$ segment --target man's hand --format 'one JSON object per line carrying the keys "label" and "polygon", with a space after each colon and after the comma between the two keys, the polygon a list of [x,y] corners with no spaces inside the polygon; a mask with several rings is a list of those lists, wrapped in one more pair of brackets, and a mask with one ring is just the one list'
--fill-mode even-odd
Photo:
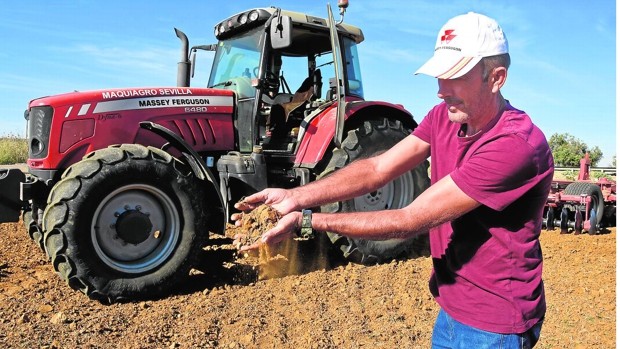
{"label": "man's hand", "polygon": [[[234,205],[235,208],[245,212],[250,211],[263,204],[271,206],[281,215],[285,215],[297,209],[297,203],[294,199],[289,190],[276,188],[268,188],[249,196]],[[231,215],[231,219],[237,224],[242,215],[236,213]]]}
{"label": "man's hand", "polygon": [[277,225],[263,234],[259,240],[252,244],[239,248],[239,252],[241,252],[258,249],[262,244],[274,245],[288,238],[292,238],[296,236],[296,232],[300,229],[302,220],[302,215],[300,211],[295,211],[284,216],[279,220]]}

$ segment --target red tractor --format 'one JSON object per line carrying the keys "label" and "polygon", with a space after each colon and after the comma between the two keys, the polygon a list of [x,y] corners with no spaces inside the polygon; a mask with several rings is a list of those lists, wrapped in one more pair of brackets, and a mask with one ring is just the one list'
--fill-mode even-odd
{"label": "red tractor", "polygon": [[[178,66],[178,86],[113,89],[70,93],[32,100],[27,111],[29,147],[28,174],[14,169],[0,171],[0,222],[16,222],[22,214],[30,235],[45,251],[59,275],[73,288],[104,302],[151,297],[164,294],[195,265],[210,233],[222,234],[234,203],[244,196],[267,187],[296,187],[325,176],[355,160],[383,152],[408,135],[418,124],[401,105],[365,100],[357,48],[364,38],[361,29],[341,22],[348,2],[339,2],[341,21],[335,22],[329,5],[327,19],[274,8],[256,8],[231,16],[214,26],[218,44],[190,47],[186,35],[175,29],[182,42],[182,59]],[[323,212],[367,211],[405,207],[429,185],[426,162],[378,190],[356,198],[315,208]],[[370,264],[393,258],[413,247],[414,240],[373,241],[350,239],[328,232],[329,240],[350,261]],[[214,50],[214,61],[206,88],[189,86],[198,50]]]}
{"label": "red tractor", "polygon": [[563,235],[572,231],[576,234],[581,234],[584,230],[591,234],[595,234],[605,227],[616,225],[616,182],[601,177],[597,182],[591,181],[589,173],[591,164],[588,152],[580,161],[580,168],[577,181],[561,180],[554,181],[543,214],[543,227],[549,230],[559,227]]}

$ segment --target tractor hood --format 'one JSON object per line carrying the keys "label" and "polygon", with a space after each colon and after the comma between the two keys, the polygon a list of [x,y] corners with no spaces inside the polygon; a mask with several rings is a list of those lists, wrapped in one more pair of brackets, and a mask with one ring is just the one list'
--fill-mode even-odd
{"label": "tractor hood", "polygon": [[39,98],[30,102],[27,115],[30,144],[28,165],[33,169],[61,169],[77,161],[88,152],[105,147],[111,144],[134,143],[159,147],[164,144],[164,140],[140,127],[139,123],[143,121],[151,121],[166,127],[179,135],[198,152],[225,151],[234,149],[235,141],[233,122],[235,98],[233,91],[207,88],[165,87],[142,87],[75,92]]}
{"label": "tractor hood", "polygon": [[[139,88],[125,88],[97,90],[80,92],[78,91],[56,95],[37,98],[30,102],[29,107],[42,106],[49,106],[58,107],[80,103],[89,103],[93,107],[91,112],[97,112],[97,109],[101,110],[106,105],[115,105],[109,101],[119,100],[123,100],[131,102],[135,102],[135,109],[139,109],[150,106],[153,103],[159,103],[171,107],[202,106],[210,106],[213,97],[224,97],[223,101],[228,98],[232,98],[232,91],[218,89],[206,88],[166,87],[141,87]],[[232,106],[232,99],[228,102],[228,106]],[[208,96],[211,100],[201,100]],[[219,106],[215,104],[212,106]]]}

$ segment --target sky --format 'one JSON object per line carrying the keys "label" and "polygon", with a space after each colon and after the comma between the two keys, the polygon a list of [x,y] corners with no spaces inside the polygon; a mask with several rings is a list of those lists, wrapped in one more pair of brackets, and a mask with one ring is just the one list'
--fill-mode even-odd
{"label": "sky", "polygon": [[[439,103],[436,78],[412,74],[432,55],[438,31],[447,20],[457,15],[475,11],[496,19],[506,34],[512,60],[508,80],[501,93],[517,108],[526,111],[549,139],[554,133],[569,133],[592,147],[597,146],[604,152],[599,166],[609,166],[616,151],[616,3],[611,0],[589,1],[541,0],[445,0],[350,0],[344,21],[362,28],[365,38],[358,49],[366,99],[402,104],[419,122],[435,104]],[[176,64],[180,58],[180,44],[172,29],[176,27],[186,32],[191,45],[216,43],[212,29],[219,21],[250,8],[274,6],[325,18],[329,2],[337,15],[336,0],[257,0],[213,1],[208,0],[138,1],[117,0],[97,1],[78,0],[66,1],[0,0],[0,135],[25,135],[24,111],[31,99],[67,92],[122,87],[174,86],[176,82]],[[210,62],[203,61],[196,78],[206,83]]]}

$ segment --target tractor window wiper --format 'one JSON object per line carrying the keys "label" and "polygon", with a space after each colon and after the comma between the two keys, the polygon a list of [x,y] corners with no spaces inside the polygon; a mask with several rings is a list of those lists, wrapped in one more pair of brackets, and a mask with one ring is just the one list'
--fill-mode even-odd
{"label": "tractor window wiper", "polygon": [[228,81],[221,82],[216,84],[210,87],[213,88],[221,86],[229,86],[233,85],[233,82],[230,80],[226,80]]}

